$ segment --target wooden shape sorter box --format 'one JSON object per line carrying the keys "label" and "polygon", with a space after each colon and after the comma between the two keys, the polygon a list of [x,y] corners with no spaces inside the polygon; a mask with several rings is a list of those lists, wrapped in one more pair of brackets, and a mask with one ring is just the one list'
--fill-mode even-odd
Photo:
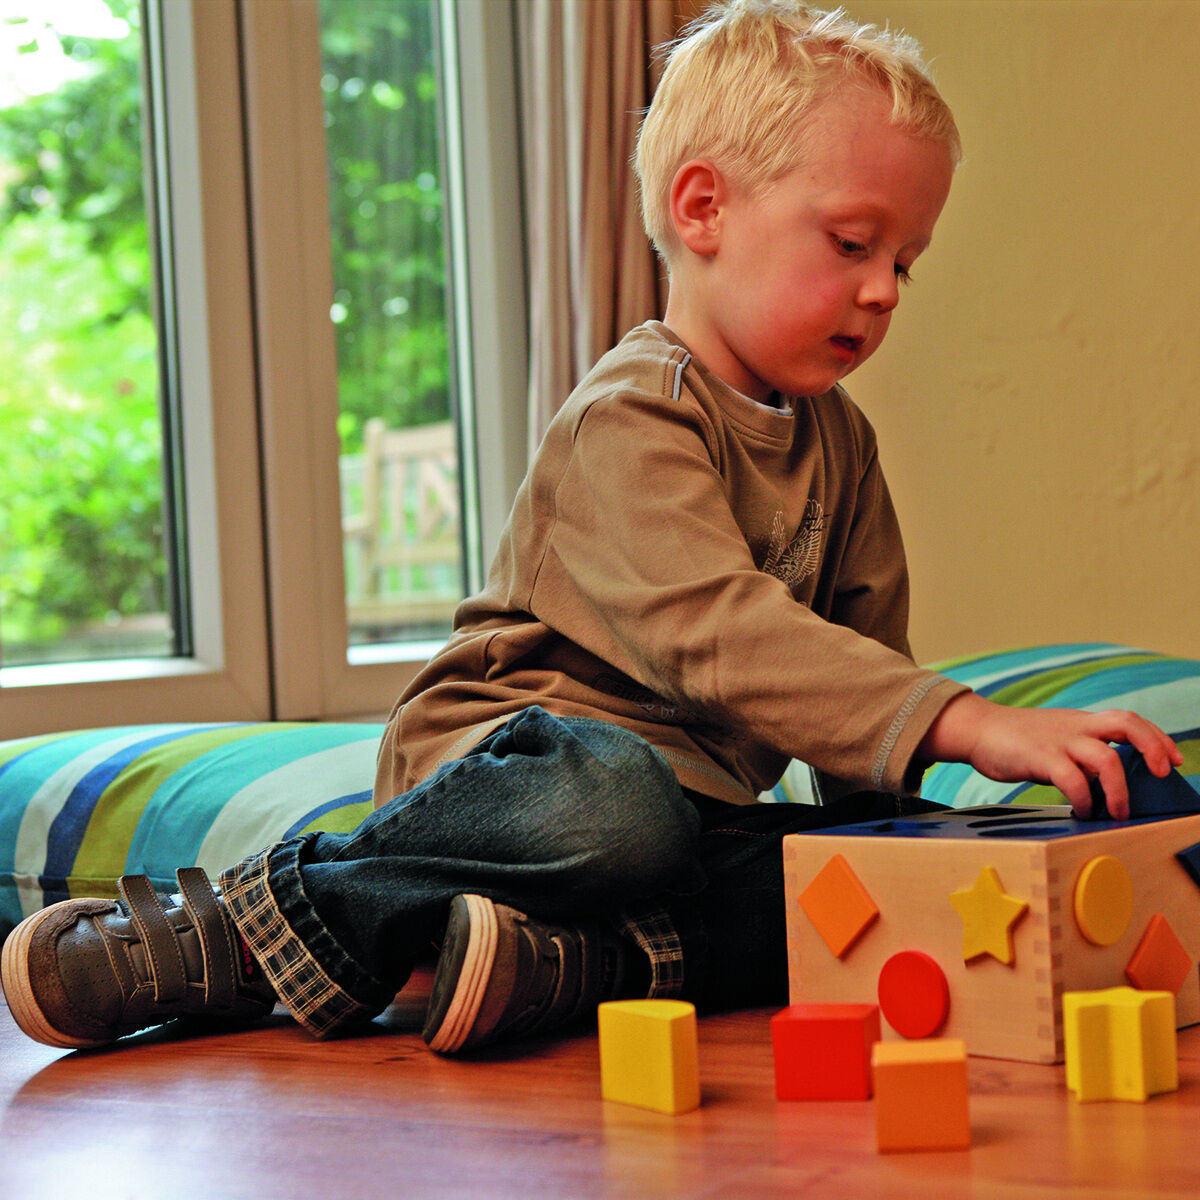
{"label": "wooden shape sorter box", "polygon": [[[1040,1063],[1063,1061],[1062,993],[1128,985],[1127,971],[1147,933],[1162,933],[1164,921],[1174,935],[1177,1025],[1200,1022],[1200,888],[1175,855],[1200,843],[1200,816],[1076,822],[1065,807],[1023,808],[1005,806],[954,810],[786,837],[783,843],[791,1004],[881,1003],[885,1038],[904,1036],[888,1019],[885,967],[898,956],[919,956],[929,972],[941,969],[950,998],[933,1036],[962,1038],[971,1054]],[[1183,955],[1191,968],[1177,971]]]}

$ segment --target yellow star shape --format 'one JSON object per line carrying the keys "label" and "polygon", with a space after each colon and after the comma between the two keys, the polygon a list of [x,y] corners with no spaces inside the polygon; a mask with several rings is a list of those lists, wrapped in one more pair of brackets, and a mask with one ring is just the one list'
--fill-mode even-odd
{"label": "yellow star shape", "polygon": [[963,959],[968,961],[986,954],[1005,964],[1012,964],[1013,956],[1012,927],[1028,908],[1028,904],[1005,893],[995,869],[989,866],[982,868],[975,882],[968,888],[951,893],[950,901],[963,920]]}

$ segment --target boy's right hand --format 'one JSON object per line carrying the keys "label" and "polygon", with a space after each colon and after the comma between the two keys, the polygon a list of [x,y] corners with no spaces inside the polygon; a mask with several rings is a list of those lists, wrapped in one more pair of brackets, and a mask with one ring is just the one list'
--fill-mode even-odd
{"label": "boy's right hand", "polygon": [[1099,780],[1111,817],[1124,820],[1129,814],[1129,796],[1123,763],[1111,743],[1131,744],[1141,753],[1151,773],[1161,778],[1183,763],[1182,755],[1173,740],[1153,723],[1130,711],[1110,710],[1094,713],[1069,709],[1015,708],[997,704],[971,692],[956,696],[940,713],[920,744],[919,755],[934,761],[968,762],[985,776],[1003,782],[1036,782],[1055,785],[1069,801],[1076,816],[1087,816],[1091,808],[1091,779]]}

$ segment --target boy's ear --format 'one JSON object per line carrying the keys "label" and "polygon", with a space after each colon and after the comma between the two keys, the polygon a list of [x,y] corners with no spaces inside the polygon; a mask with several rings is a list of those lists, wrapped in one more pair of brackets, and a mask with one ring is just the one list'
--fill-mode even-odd
{"label": "boy's ear", "polygon": [[716,166],[707,160],[691,160],[679,168],[673,180],[670,193],[670,213],[677,235],[684,246],[698,255],[707,256],[714,254],[719,246],[723,212],[728,194],[728,186],[724,177]]}

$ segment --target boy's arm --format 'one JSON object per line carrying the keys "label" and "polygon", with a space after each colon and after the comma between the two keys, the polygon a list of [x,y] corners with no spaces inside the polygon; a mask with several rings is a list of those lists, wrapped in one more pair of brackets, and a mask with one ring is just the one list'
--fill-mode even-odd
{"label": "boy's arm", "polygon": [[1124,820],[1129,814],[1128,790],[1122,761],[1110,743],[1131,743],[1143,756],[1151,772],[1161,778],[1183,763],[1182,755],[1175,743],[1157,726],[1134,713],[1117,709],[1095,713],[1066,709],[1026,709],[1003,706],[970,692],[952,698],[929,728],[918,749],[921,756],[932,761],[968,762],[987,777],[1006,782],[1034,781],[1052,784],[1065,794],[1077,816],[1087,816],[1091,805],[1090,779],[1097,779],[1103,790],[1111,817]]}

